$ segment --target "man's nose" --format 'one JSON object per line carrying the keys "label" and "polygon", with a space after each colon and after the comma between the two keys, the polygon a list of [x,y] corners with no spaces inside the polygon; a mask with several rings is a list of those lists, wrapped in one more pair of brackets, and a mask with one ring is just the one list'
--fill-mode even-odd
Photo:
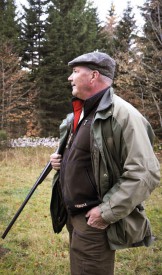
{"label": "man's nose", "polygon": [[68,81],[72,81],[72,75],[74,74],[72,74],[68,77]]}

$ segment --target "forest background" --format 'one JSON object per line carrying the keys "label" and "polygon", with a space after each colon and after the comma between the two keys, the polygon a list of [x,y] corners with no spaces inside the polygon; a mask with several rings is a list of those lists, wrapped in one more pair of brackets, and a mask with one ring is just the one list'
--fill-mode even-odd
{"label": "forest background", "polygon": [[144,23],[142,31],[138,31],[137,24],[131,3],[127,1],[127,6],[120,18],[117,17],[113,0],[104,25],[99,19],[97,11],[90,1],[82,0],[27,0],[28,6],[22,6],[22,14],[18,13],[15,1],[11,0],[1,0],[0,5],[0,104],[0,136],[5,135],[9,138],[17,138],[22,136],[33,137],[37,136],[41,137],[58,136],[58,127],[61,121],[71,109],[71,87],[67,80],[69,73],[68,62],[78,55],[92,51],[102,51],[107,53],[115,59],[117,64],[116,72],[113,86],[117,94],[132,104],[150,121],[158,140],[162,140],[162,0],[146,0],[143,6],[139,7]]}

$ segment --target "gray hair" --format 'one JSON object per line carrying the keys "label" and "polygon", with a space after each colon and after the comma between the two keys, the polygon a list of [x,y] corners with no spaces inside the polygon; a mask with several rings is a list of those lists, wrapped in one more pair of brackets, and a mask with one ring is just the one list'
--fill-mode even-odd
{"label": "gray hair", "polygon": [[111,86],[113,82],[114,81],[110,78],[104,75],[100,74],[100,80],[103,82],[108,83],[109,86]]}

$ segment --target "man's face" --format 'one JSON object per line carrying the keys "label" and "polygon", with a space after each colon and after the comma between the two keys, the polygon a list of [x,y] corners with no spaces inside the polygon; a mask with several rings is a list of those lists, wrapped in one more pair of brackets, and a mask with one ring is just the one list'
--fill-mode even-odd
{"label": "man's face", "polygon": [[71,83],[72,89],[72,95],[80,99],[85,100],[93,95],[92,94],[91,80],[93,76],[93,71],[86,67],[81,66],[77,66],[73,68],[73,73],[69,76],[68,81],[72,82]]}

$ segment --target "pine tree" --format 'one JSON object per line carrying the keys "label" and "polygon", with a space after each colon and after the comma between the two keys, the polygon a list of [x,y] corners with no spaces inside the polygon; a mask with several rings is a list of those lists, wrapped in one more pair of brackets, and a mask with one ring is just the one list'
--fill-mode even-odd
{"label": "pine tree", "polygon": [[28,68],[33,72],[37,71],[39,67],[42,56],[42,45],[45,33],[45,23],[46,9],[47,5],[49,2],[49,0],[28,0],[28,6],[30,7],[23,6],[24,12],[24,14],[22,18],[22,26],[21,39],[23,47],[22,58],[22,66]]}
{"label": "pine tree", "polygon": [[71,72],[67,67],[68,62],[78,55],[95,50],[100,49],[99,27],[99,23],[95,9],[90,4],[86,6],[86,0],[52,0],[53,4],[49,9],[49,16],[47,20],[48,24],[46,31],[46,34],[44,46],[44,56],[40,71],[40,81],[41,85],[40,102],[40,106],[42,129],[43,135],[57,135],[58,127],[60,121],[70,109],[71,88],[70,87],[67,80],[68,76]]}
{"label": "pine tree", "polygon": [[16,7],[14,3],[14,0],[1,0],[0,5],[0,38],[1,36],[0,43],[0,47],[4,45],[2,44],[7,41],[12,47],[14,51],[19,49],[20,44],[19,46],[19,38],[20,28],[18,19],[16,19]]}
{"label": "pine tree", "polygon": [[116,47],[117,51],[126,52],[130,51],[131,50],[130,48],[134,41],[136,26],[136,22],[134,18],[135,16],[133,12],[132,14],[133,9],[129,1],[127,2],[127,6],[123,13],[121,20],[120,19],[116,28],[115,35],[116,33]]}

